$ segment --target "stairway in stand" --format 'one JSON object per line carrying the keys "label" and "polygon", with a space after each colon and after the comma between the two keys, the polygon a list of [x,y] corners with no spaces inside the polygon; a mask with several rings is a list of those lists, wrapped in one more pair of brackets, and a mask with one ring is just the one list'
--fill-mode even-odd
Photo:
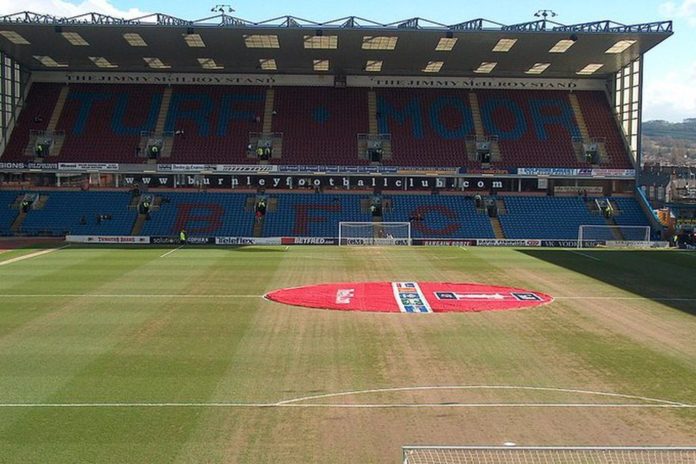
{"label": "stairway in stand", "polygon": [[377,100],[376,93],[373,89],[368,92],[368,100],[369,134],[372,135],[379,135],[379,128],[377,118]]}
{"label": "stairway in stand", "polygon": [[492,217],[488,218],[490,219],[491,226],[494,232],[496,239],[504,239],[506,238],[500,222],[498,218],[496,217]]}

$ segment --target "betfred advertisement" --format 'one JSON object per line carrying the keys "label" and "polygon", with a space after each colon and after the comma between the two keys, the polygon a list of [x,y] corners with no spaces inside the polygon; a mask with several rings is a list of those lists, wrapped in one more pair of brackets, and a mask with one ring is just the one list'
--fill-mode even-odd
{"label": "betfred advertisement", "polygon": [[336,245],[338,241],[334,238],[314,237],[285,237],[281,238],[281,245]]}

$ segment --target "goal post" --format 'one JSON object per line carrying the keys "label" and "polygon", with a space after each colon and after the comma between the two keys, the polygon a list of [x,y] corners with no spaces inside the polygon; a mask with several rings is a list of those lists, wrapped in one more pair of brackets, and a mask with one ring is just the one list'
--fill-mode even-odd
{"label": "goal post", "polygon": [[696,462],[696,447],[529,447],[507,446],[487,447],[465,446],[403,446],[402,451],[402,464],[570,464],[687,464]]}
{"label": "goal post", "polygon": [[338,233],[338,242],[339,246],[344,246],[348,245],[357,246],[409,246],[412,244],[411,235],[411,224],[408,222],[339,222]]}
{"label": "goal post", "polygon": [[602,225],[580,225],[578,231],[578,237],[577,244],[578,248],[589,247],[600,245],[623,247],[650,247],[651,227],[647,226]]}

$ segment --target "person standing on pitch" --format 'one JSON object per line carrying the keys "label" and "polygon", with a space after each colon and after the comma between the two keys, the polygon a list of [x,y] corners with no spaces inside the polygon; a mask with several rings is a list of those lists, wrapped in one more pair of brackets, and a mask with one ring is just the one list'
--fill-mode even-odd
{"label": "person standing on pitch", "polygon": [[180,244],[184,245],[186,243],[187,237],[186,231],[182,229],[179,234]]}

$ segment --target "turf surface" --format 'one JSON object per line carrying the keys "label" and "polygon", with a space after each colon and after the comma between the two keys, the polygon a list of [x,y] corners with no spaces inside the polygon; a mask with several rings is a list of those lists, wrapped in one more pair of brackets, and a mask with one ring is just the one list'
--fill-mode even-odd
{"label": "turf surface", "polygon": [[[344,248],[322,247],[207,249],[137,249],[73,247],[0,266],[0,462],[205,463],[398,462],[403,444],[499,444],[508,441],[529,445],[696,445],[696,254],[663,251],[545,250],[430,248]],[[272,289],[335,281],[462,281],[527,288],[554,295],[556,302],[540,308],[512,312],[432,315],[346,313],[286,307],[259,297]],[[0,262],[29,254],[24,250],[0,254]]]}

